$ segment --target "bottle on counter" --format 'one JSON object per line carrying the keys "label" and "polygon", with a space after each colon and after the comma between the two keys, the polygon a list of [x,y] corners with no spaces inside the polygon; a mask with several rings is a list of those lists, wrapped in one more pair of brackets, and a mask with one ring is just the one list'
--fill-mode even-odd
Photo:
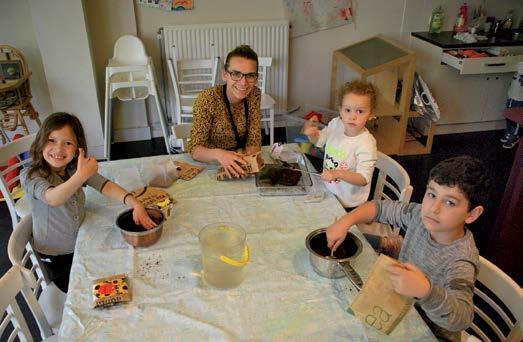
{"label": "bottle on counter", "polygon": [[460,10],[456,23],[453,28],[454,33],[455,32],[466,32],[468,29],[468,6],[466,2],[460,7]]}
{"label": "bottle on counter", "polygon": [[509,30],[512,28],[513,18],[512,20],[513,15],[513,11],[511,10],[510,10],[502,22],[502,29],[505,30]]}
{"label": "bottle on counter", "polygon": [[429,28],[429,32],[432,33],[440,33],[443,23],[444,13],[441,5],[440,5],[433,10],[430,21]]}

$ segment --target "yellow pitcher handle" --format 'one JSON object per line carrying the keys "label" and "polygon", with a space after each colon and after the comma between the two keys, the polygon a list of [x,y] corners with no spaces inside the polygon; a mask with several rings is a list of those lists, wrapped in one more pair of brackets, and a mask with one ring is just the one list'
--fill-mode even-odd
{"label": "yellow pitcher handle", "polygon": [[239,267],[243,267],[244,266],[249,262],[250,258],[250,254],[248,245],[245,245],[244,252],[244,254],[242,260],[237,261],[239,260],[232,259],[226,256],[220,256],[220,260],[224,262],[233,266]]}

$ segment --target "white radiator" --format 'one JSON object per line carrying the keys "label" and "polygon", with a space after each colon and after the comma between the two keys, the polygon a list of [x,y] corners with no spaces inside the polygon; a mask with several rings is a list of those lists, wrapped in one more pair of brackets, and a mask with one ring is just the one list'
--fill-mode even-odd
{"label": "white radiator", "polygon": [[[272,57],[273,61],[268,73],[266,92],[276,100],[276,110],[286,110],[288,93],[287,89],[288,77],[289,22],[285,20],[271,21],[201,24],[167,26],[162,28],[162,36],[165,61],[175,56],[179,59],[190,59],[220,57],[223,65],[228,52],[237,46],[243,44],[248,44],[256,51],[259,57]],[[167,75],[169,93],[168,112],[173,115],[173,97],[171,81]]]}

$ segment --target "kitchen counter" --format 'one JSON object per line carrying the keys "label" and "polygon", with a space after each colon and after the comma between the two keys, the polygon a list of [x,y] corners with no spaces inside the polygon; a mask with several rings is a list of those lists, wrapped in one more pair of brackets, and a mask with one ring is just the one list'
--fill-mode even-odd
{"label": "kitchen counter", "polygon": [[[442,48],[466,48],[477,47],[500,46],[516,46],[523,45],[523,30],[509,30],[490,35],[487,34],[488,40],[479,40],[475,43],[468,43],[452,38],[456,34],[451,31],[443,31],[438,34],[437,33],[421,32],[412,32],[411,35]],[[513,39],[515,32],[521,32],[517,40]]]}

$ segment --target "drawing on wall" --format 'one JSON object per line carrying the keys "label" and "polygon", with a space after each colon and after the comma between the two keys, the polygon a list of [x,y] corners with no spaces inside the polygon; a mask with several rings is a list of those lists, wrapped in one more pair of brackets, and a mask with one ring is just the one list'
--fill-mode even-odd
{"label": "drawing on wall", "polygon": [[177,11],[192,10],[194,7],[194,0],[136,0],[136,3],[140,5],[145,5],[143,6],[158,8],[167,11]]}
{"label": "drawing on wall", "polygon": [[296,37],[322,30],[324,30],[352,23],[354,11],[353,0],[283,0],[290,14],[291,28],[290,33],[292,37]]}

